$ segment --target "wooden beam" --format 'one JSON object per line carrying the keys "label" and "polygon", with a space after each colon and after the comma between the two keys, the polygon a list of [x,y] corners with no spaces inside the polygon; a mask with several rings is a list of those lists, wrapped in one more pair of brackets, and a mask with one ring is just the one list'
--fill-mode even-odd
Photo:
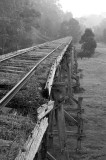
{"label": "wooden beam", "polygon": [[[76,133],[72,131],[67,131],[66,129],[66,136],[76,136]],[[58,136],[58,130],[54,130],[53,133],[54,136]]]}
{"label": "wooden beam", "polygon": [[78,71],[78,66],[77,57],[77,53],[75,49],[75,47],[73,48],[74,52],[74,56],[75,66],[75,72],[77,75]]}
{"label": "wooden beam", "polygon": [[68,57],[66,57],[66,58],[67,69],[66,67],[67,71],[68,85],[68,96],[71,104],[72,102],[71,96],[72,97],[73,96],[72,85],[73,85],[71,75],[72,77],[72,73],[71,64],[69,63],[67,63],[68,59]]}
{"label": "wooden beam", "polygon": [[47,154],[47,158],[51,160],[56,160],[48,151]]}
{"label": "wooden beam", "polygon": [[23,149],[21,149],[18,155],[15,159],[16,160],[33,160],[35,156],[38,151],[40,145],[44,134],[47,129],[48,125],[48,118],[45,118],[41,120],[42,121],[37,124],[36,125],[32,133],[32,134],[28,139]]}
{"label": "wooden beam", "polygon": [[65,127],[66,129],[65,124],[64,113],[63,104],[59,104],[59,106],[57,110],[57,122],[58,128],[59,140],[61,151],[61,158],[59,159],[64,160],[69,160],[69,155],[67,151],[66,140],[66,136]]}
{"label": "wooden beam", "polygon": [[77,120],[73,117],[67,112],[64,110],[65,118],[72,122],[73,121],[78,124]]}
{"label": "wooden beam", "polygon": [[59,65],[61,61],[69,46],[69,45],[72,41],[72,38],[66,46],[61,53],[57,58],[51,68],[50,71],[46,84],[45,89],[48,89],[49,93],[50,96],[52,86],[54,79],[54,78],[57,68]]}
{"label": "wooden beam", "polygon": [[47,133],[48,135],[48,142],[47,146],[48,148],[53,150],[53,133],[54,119],[54,111],[52,111],[49,115],[49,124]]}
{"label": "wooden beam", "polygon": [[38,117],[37,116],[38,120],[40,120],[45,117],[48,113],[51,113],[49,112],[53,109],[54,105],[54,101],[51,101],[51,99],[48,103],[43,105],[37,109]]}

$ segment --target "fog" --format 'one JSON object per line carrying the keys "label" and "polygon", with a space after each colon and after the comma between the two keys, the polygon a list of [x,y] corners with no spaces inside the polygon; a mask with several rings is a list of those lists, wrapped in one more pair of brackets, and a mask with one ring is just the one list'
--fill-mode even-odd
{"label": "fog", "polygon": [[105,8],[105,1],[101,0],[96,1],[94,0],[93,1],[89,0],[90,1],[80,0],[81,1],[76,0],[72,1],[68,0],[18,0],[11,0],[9,1],[5,0],[1,0],[0,3],[0,54],[2,54],[10,52],[15,50],[24,48],[29,47],[36,44],[68,36],[72,36],[74,42],[79,42],[81,36],[84,31],[87,27],[92,28],[95,34],[98,41],[105,41],[106,38],[104,36],[106,26],[106,22],[105,17],[106,17]]}
{"label": "fog", "polygon": [[66,11],[70,11],[72,12],[74,17],[80,17],[92,15],[94,14],[99,15],[106,11],[106,6],[105,8],[106,4],[106,1],[104,0],[73,0],[75,1],[69,0],[59,0],[60,4],[62,5],[62,9],[66,12]]}

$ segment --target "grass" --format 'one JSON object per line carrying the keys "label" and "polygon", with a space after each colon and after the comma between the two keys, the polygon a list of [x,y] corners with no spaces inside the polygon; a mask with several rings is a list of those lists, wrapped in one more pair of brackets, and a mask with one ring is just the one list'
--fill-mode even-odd
{"label": "grass", "polygon": [[[35,73],[30,79],[24,87],[16,95],[8,104],[6,107],[12,108],[17,112],[17,116],[12,115],[12,113],[9,114],[9,115],[1,113],[0,114],[0,139],[11,141],[12,141],[12,143],[9,147],[5,146],[4,147],[0,147],[0,159],[5,160],[14,160],[14,159],[19,151],[26,141],[29,135],[33,129],[35,125],[37,118],[37,108],[48,101],[48,99],[43,98],[41,92],[42,94],[42,90],[45,84],[49,73],[50,67],[51,67],[53,62],[59,54],[61,51],[63,47],[62,47],[55,53],[55,57],[54,55],[52,55],[45,60],[42,64],[42,65],[38,67],[37,71],[35,71]],[[11,74],[5,74],[7,75],[6,77],[4,73],[2,76],[4,76],[4,80],[7,79],[8,79],[8,83],[11,87],[11,85],[16,83],[21,77],[16,76],[12,75],[12,82],[11,79]]]}
{"label": "grass", "polygon": [[17,115],[19,116],[7,115],[2,115],[4,114],[0,115],[0,139],[2,139],[6,141],[8,141],[6,140],[13,142],[8,145],[10,146],[0,145],[0,157],[3,157],[1,158],[0,159],[1,159],[4,160],[2,159],[9,160],[14,160],[14,159],[16,156],[20,148],[23,146],[27,139],[29,135],[33,129],[35,125],[30,119],[31,118],[27,118]]}

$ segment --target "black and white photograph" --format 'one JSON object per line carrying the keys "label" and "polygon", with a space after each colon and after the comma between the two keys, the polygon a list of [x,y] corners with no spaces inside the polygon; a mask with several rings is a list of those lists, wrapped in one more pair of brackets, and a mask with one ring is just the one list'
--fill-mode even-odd
{"label": "black and white photograph", "polygon": [[0,0],[0,160],[106,160],[106,88],[106,0],[21,0]]}

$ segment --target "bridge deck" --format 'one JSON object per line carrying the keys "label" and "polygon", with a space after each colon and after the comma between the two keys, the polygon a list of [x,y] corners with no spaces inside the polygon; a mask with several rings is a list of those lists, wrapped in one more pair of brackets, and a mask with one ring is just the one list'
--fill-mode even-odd
{"label": "bridge deck", "polygon": [[[18,155],[19,149],[23,146],[27,139],[29,135],[35,126],[35,123],[37,119],[37,108],[48,101],[48,100],[42,97],[42,90],[44,87],[46,83],[50,69],[52,65],[60,54],[61,56],[59,59],[60,61],[62,57],[61,53],[65,52],[65,47],[68,47],[68,44],[71,43],[71,38],[67,37],[69,38],[60,39],[55,41],[45,43],[44,45],[41,45],[37,47],[32,47],[32,48],[16,52],[15,53],[16,56],[13,55],[5,57],[2,57],[0,64],[0,104],[1,111],[0,112],[0,143],[1,141],[0,148],[0,159],[5,160],[8,156],[11,160],[16,158],[17,153]],[[43,63],[39,64],[39,61]],[[47,121],[45,119],[45,121],[43,124]]]}

